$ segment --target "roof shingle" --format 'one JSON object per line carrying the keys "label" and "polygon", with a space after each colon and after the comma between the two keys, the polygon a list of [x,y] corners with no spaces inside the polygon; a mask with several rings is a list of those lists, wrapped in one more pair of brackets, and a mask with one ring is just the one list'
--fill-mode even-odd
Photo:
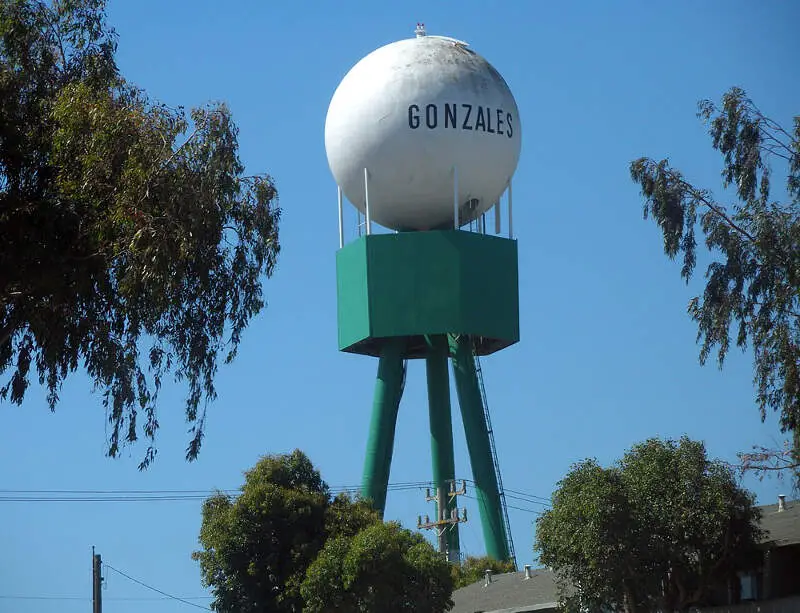
{"label": "roof shingle", "polygon": [[762,513],[761,525],[768,533],[763,542],[774,547],[800,543],[800,500],[786,500],[784,511],[778,511],[778,504],[760,506]]}
{"label": "roof shingle", "polygon": [[526,580],[524,571],[493,575],[491,583],[487,586],[484,579],[455,591],[453,597],[455,605],[451,613],[482,613],[506,611],[510,613],[518,611],[530,611],[555,607],[557,599],[556,588],[552,572],[545,569],[536,569],[531,571],[531,578]]}
{"label": "roof shingle", "polygon": [[[507,573],[493,576],[492,582],[487,586],[484,579],[458,590],[453,593],[454,607],[451,613],[519,613],[556,607],[557,593],[553,573],[546,569],[536,569],[531,571],[531,579],[526,580],[524,572]],[[762,512],[761,526],[768,532],[762,543],[770,547],[783,546],[800,543],[800,501],[792,501],[786,500],[784,511],[778,511],[778,504],[764,505],[759,507]]]}

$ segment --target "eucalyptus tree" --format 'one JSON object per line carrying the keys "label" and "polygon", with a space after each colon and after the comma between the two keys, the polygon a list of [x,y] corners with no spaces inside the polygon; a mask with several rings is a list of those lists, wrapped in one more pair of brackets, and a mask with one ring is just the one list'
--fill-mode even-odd
{"label": "eucalyptus tree", "polygon": [[794,117],[790,128],[765,115],[741,88],[732,88],[723,96],[720,107],[708,100],[700,102],[698,115],[708,126],[713,146],[722,156],[722,197],[696,185],[666,159],[639,158],[631,163],[629,172],[644,196],[644,216],[653,220],[661,230],[665,255],[682,260],[681,275],[688,283],[696,269],[699,234],[712,262],[706,267],[704,293],[690,300],[687,313],[696,322],[701,364],[715,351],[720,368],[731,346],[752,349],[756,402],[763,421],[770,410],[778,413],[781,430],[789,436],[786,447],[772,449],[760,447],[742,455],[742,467],[764,473],[772,471],[792,471],[799,477],[800,463],[800,115]]}
{"label": "eucalyptus tree", "polygon": [[33,376],[46,388],[49,408],[56,409],[61,385],[71,372],[84,371],[101,394],[109,425],[108,455],[114,456],[142,435],[149,440],[140,468],[154,459],[158,392],[166,376],[186,384],[185,416],[192,428],[186,456],[194,460],[200,449],[207,403],[215,398],[214,378],[219,364],[233,360],[244,329],[264,305],[262,281],[273,273],[280,249],[278,232],[280,212],[275,184],[268,174],[248,176],[238,156],[237,127],[224,103],[188,110],[159,104],[121,75],[115,60],[117,36],[107,22],[105,0],[3,0],[0,4],[0,370],[0,398],[22,404]]}

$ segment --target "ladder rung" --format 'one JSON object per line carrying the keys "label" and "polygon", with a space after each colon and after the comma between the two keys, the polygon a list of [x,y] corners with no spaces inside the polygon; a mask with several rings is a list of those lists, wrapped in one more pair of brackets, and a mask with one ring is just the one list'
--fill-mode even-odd
{"label": "ladder rung", "polygon": [[516,568],[516,559],[506,500],[493,433],[487,398],[485,390],[479,356],[473,344],[473,352],[476,376],[478,380],[482,402],[484,410],[484,414],[490,446],[499,493],[508,548],[510,557]]}

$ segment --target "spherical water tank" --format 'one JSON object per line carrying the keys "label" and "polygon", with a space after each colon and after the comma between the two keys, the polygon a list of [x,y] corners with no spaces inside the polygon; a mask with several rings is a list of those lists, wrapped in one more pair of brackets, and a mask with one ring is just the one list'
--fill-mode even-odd
{"label": "spherical water tank", "polygon": [[[478,217],[499,199],[516,169],[521,147],[521,124],[515,99],[501,75],[483,58],[462,42],[444,37],[426,36],[419,31],[417,37],[385,45],[360,60],[346,75],[332,96],[325,123],[325,143],[330,170],[349,201],[364,213],[368,193],[371,220],[388,228],[399,230],[423,230],[454,227],[454,199],[459,207],[459,227]],[[457,201],[454,197],[454,173],[457,178]]]}

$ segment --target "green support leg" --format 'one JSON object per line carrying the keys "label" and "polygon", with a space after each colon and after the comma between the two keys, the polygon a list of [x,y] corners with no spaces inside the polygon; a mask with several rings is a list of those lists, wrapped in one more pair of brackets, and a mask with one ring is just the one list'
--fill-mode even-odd
{"label": "green support leg", "polygon": [[387,340],[381,352],[375,389],[370,430],[366,453],[362,483],[362,496],[371,499],[375,507],[382,515],[384,511],[392,456],[397,416],[403,389],[403,366],[402,353],[404,346],[403,338]]}
{"label": "green support leg", "polygon": [[[437,488],[443,488],[448,492],[455,478],[455,472],[449,380],[448,365],[449,350],[447,338],[443,334],[428,338],[428,354],[426,358],[426,367],[432,455],[433,480]],[[460,550],[458,524],[452,524],[445,533],[450,562],[459,561]],[[446,506],[447,518],[456,506],[455,498],[448,498]],[[441,515],[437,504],[437,514]]]}
{"label": "green support leg", "polygon": [[464,335],[459,336],[449,335],[457,393],[462,416],[481,518],[482,527],[487,555],[497,560],[508,560],[510,556],[502,516],[502,511],[499,491],[484,413],[484,409],[476,373],[471,339]]}

